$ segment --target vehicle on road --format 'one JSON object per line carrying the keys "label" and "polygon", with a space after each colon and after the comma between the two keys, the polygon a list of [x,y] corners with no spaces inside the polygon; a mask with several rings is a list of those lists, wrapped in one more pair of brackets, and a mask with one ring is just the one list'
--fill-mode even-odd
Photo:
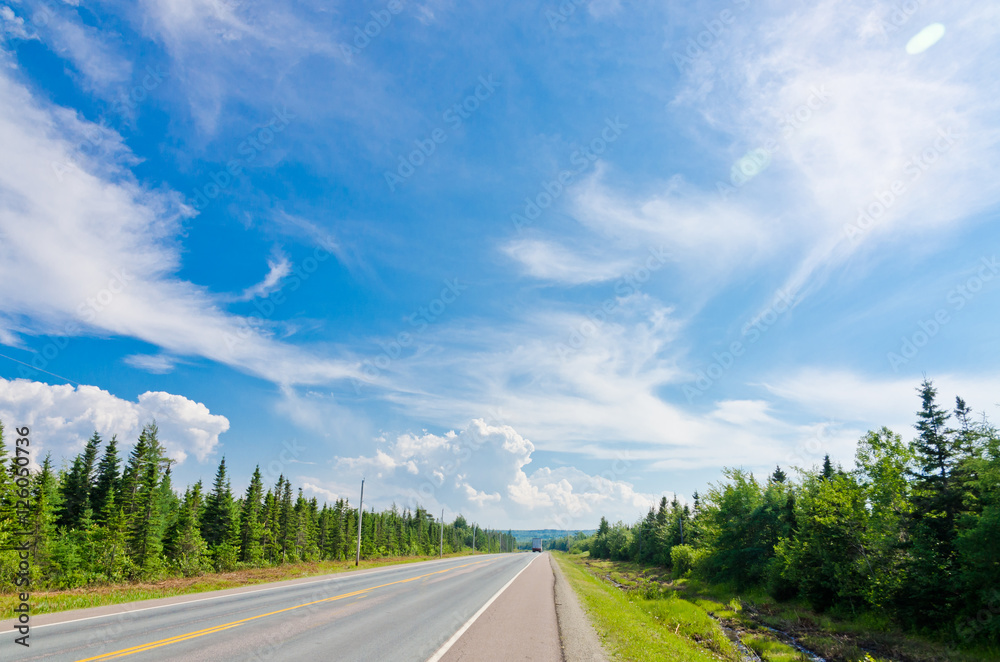
{"label": "vehicle on road", "polygon": [[535,537],[537,538],[532,538],[532,552],[542,552],[542,538]]}

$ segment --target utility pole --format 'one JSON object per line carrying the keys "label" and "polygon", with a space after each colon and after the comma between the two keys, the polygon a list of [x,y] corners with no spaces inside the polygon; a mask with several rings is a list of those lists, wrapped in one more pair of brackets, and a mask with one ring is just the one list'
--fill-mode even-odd
{"label": "utility pole", "polygon": [[443,542],[444,520],[444,509],[442,509],[441,521],[440,540],[440,558],[443,558]]}
{"label": "utility pole", "polygon": [[360,558],[362,525],[363,509],[363,499],[364,477],[361,483],[361,488],[358,512],[358,538],[357,543],[356,568],[359,564]]}
{"label": "utility pole", "polygon": [[680,544],[683,545],[683,519],[679,518],[680,540]]}
{"label": "utility pole", "polygon": [[475,537],[476,533],[477,525],[474,524],[473,534],[472,545],[472,552],[474,555],[475,551]]}

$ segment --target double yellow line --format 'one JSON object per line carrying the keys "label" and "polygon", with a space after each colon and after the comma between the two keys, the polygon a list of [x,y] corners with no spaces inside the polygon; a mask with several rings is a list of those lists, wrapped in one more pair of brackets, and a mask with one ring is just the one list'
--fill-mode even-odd
{"label": "double yellow line", "polygon": [[452,567],[413,577],[366,588],[351,592],[298,605],[250,617],[205,629],[176,636],[80,660],[77,662],[93,662],[118,658],[188,640],[229,629],[253,620],[326,602],[330,602],[363,594],[377,589],[409,582],[458,569],[487,562],[483,560]]}

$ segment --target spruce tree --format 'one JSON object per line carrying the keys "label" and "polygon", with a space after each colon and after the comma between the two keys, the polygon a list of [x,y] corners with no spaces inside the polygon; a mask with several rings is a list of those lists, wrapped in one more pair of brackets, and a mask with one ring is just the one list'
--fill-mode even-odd
{"label": "spruce tree", "polygon": [[241,561],[255,567],[261,566],[265,558],[264,545],[264,523],[265,515],[263,499],[263,487],[259,465],[255,470],[243,499],[240,537]]}
{"label": "spruce tree", "polygon": [[76,457],[70,470],[65,476],[61,486],[62,502],[58,517],[58,524],[67,529],[74,529],[79,528],[84,511],[91,508],[89,497],[92,485],[93,475],[99,447],[102,442],[100,435],[96,431],[86,444],[83,452]]}
{"label": "spruce tree", "polygon": [[200,515],[203,505],[202,484],[200,480],[195,485],[187,489],[179,507],[176,519],[168,529],[164,542],[164,551],[172,566],[186,576],[198,575],[206,569],[206,561],[207,547],[201,535],[200,526]]}
{"label": "spruce tree", "polygon": [[220,462],[213,484],[212,490],[207,497],[202,517],[201,530],[204,539],[210,550],[222,543],[231,524],[233,502],[230,484],[227,474],[224,456]]}
{"label": "spruce tree", "polygon": [[916,466],[910,473],[912,477],[912,513],[909,526],[908,550],[910,558],[909,577],[899,596],[901,612],[918,626],[930,626],[949,614],[958,597],[955,576],[955,518],[961,506],[961,492],[955,484],[953,473],[961,459],[955,433],[946,427],[950,415],[936,404],[937,391],[930,380],[925,379],[919,389],[921,407],[915,427],[919,433],[911,444]]}
{"label": "spruce tree", "polygon": [[103,516],[107,502],[111,499],[120,488],[120,477],[119,473],[120,465],[117,449],[117,438],[112,436],[97,467],[95,480],[89,498],[97,523],[103,523]]}

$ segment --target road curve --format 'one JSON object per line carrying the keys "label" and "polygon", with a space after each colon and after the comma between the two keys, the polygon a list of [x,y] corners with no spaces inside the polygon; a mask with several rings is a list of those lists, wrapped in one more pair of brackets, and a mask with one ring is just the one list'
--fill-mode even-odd
{"label": "road curve", "polygon": [[6,621],[0,634],[0,660],[97,661],[116,659],[263,662],[269,660],[339,661],[382,660],[425,662],[475,616],[488,601],[539,556],[531,554],[508,554],[465,557],[401,565],[360,573],[344,573],[298,582],[183,597],[181,602],[159,601],[151,608],[143,602],[117,606],[115,614],[102,607],[33,618],[29,649],[14,644],[15,632]]}

